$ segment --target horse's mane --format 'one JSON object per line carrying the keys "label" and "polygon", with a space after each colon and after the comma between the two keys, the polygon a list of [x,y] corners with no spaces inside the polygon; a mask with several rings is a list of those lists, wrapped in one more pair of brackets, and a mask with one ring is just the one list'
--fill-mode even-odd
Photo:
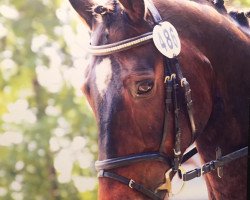
{"label": "horse's mane", "polygon": [[192,1],[205,5],[208,5],[212,7],[218,11],[218,12],[232,21],[233,21],[236,26],[244,33],[248,36],[250,37],[250,23],[248,18],[250,18],[250,11],[245,13],[246,12],[232,11],[228,11],[224,4],[224,0],[189,0]]}

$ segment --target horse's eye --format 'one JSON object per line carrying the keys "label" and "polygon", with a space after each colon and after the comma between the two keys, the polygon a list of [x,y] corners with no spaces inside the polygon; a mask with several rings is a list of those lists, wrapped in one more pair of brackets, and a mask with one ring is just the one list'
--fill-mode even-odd
{"label": "horse's eye", "polygon": [[154,85],[154,82],[151,80],[143,80],[145,81],[138,82],[137,85],[137,92],[136,90],[137,95],[143,95],[149,93],[152,89]]}

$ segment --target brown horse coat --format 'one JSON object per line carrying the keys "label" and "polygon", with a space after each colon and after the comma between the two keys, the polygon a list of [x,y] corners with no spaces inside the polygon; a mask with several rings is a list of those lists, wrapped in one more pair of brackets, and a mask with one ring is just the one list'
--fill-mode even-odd
{"label": "brown horse coat", "polygon": [[[209,5],[202,5],[195,2],[166,0],[156,0],[154,2],[163,19],[172,23],[176,28],[180,37],[182,48],[179,58],[183,73],[191,85],[195,114],[194,112],[195,122],[200,133],[196,142],[202,161],[207,162],[215,159],[215,148],[220,147],[224,155],[247,145],[247,138],[249,130],[249,122],[250,72],[250,37],[236,26],[228,17],[219,13]],[[99,129],[99,160],[142,152],[157,151],[161,142],[164,117],[164,92],[163,75],[164,63],[163,56],[159,53],[151,42],[142,46],[108,56],[93,57],[88,68],[83,89],[94,111]],[[71,0],[71,3],[92,31],[91,44],[98,45],[117,42],[129,38],[151,31],[153,27],[152,20],[146,11],[144,0],[120,0],[118,4],[114,1],[109,1],[108,12],[101,16],[95,13],[93,17],[92,9],[94,5],[89,0]],[[247,160],[242,158],[224,167],[224,176],[220,179],[214,171],[205,176],[210,199],[246,199],[247,171]],[[131,178],[154,191],[164,180],[164,173],[170,168],[162,163],[149,161],[112,170],[118,174]],[[100,178],[99,199],[146,199],[144,196],[113,180]],[[191,132],[186,112],[181,108],[181,129],[183,133],[181,140],[182,153],[187,148],[191,140]],[[173,132],[173,115],[169,119],[169,131],[165,146],[165,154],[173,156],[174,137]],[[150,81],[154,83],[152,89],[144,95],[138,95],[138,85],[143,84],[143,81]]]}

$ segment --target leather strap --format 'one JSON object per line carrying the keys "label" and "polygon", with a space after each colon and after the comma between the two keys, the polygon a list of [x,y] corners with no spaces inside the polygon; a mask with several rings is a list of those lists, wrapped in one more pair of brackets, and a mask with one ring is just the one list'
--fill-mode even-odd
{"label": "leather strap", "polygon": [[[164,152],[166,139],[167,137],[168,130],[169,116],[172,103],[172,91],[173,89],[172,84],[172,80],[166,80],[165,81],[165,109],[164,124],[162,136],[161,145],[159,150],[160,152]],[[166,77],[164,78],[166,79]]]}
{"label": "leather strap", "polygon": [[181,163],[184,163],[196,154],[198,153],[197,148],[195,147],[190,150],[190,151],[183,155]]}
{"label": "leather strap", "polygon": [[147,7],[150,12],[155,23],[156,24],[158,24],[163,21],[162,20],[161,16],[158,11],[154,4],[151,0],[147,0],[146,3],[147,3]]}
{"label": "leather strap", "polygon": [[[132,189],[134,189],[139,192],[140,192],[146,196],[154,200],[162,200],[165,199],[158,196],[152,191],[146,188],[142,185],[137,183],[132,179],[129,179],[125,177],[112,172],[105,171],[104,169],[99,170],[99,171],[97,176],[100,178],[110,178],[119,182],[126,185]],[[195,148],[194,148],[191,150],[183,156],[182,163],[184,163],[185,162],[195,154],[197,153],[197,149]],[[100,165],[99,167],[101,167]],[[107,169],[106,167],[105,169]]]}
{"label": "leather strap", "polygon": [[[137,154],[115,158],[108,159],[101,161],[96,161],[95,163],[95,167],[97,171],[103,170],[107,170],[121,167],[130,165],[138,162],[154,160],[154,161],[158,161],[163,162],[170,165],[171,168],[173,164],[170,158],[163,154],[157,153],[140,153],[142,154]],[[185,154],[183,155],[182,159],[181,164],[185,162],[198,152],[195,146],[194,148]]]}
{"label": "leather strap", "polygon": [[129,179],[123,176],[116,174],[115,173],[102,170],[100,170],[98,174],[98,178],[99,177],[109,178],[117,181],[126,185],[130,188],[135,190],[143,194],[151,199],[156,200],[162,200],[164,199],[158,196],[152,191],[146,188],[142,185],[137,183],[132,179]]}
{"label": "leather strap", "polygon": [[219,167],[221,167],[235,160],[243,157],[247,155],[248,155],[248,147],[245,147],[241,149],[227,155],[222,157],[219,159],[211,161],[205,164],[200,168],[197,168],[186,173],[182,174],[183,180],[184,181],[188,181],[193,179],[197,177],[199,177],[216,169]]}
{"label": "leather strap", "polygon": [[180,128],[179,119],[179,108],[177,95],[178,85],[176,81],[176,76],[174,76],[173,79],[173,95],[174,109],[174,113],[175,137],[174,154],[175,155],[174,162],[173,171],[177,172],[179,168],[181,157],[182,156],[181,149],[181,135],[182,133]]}
{"label": "leather strap", "polygon": [[[178,97],[177,92],[179,85],[177,82],[177,78],[182,81],[184,78],[180,69],[177,59],[169,59],[165,57],[165,66],[164,71],[165,79],[164,84],[165,82],[165,115],[162,140],[161,145],[159,151],[164,152],[165,141],[167,137],[168,129],[168,117],[170,113],[170,109],[173,103],[174,109],[174,133],[175,137],[174,154],[173,166],[172,167],[173,171],[178,171],[179,167],[181,163],[186,161],[187,155],[185,153],[186,158],[182,157],[181,148],[181,132],[179,118],[179,112]],[[192,129],[192,133],[194,133],[195,127],[192,106],[191,91],[190,87],[187,81],[185,81],[184,91],[186,103],[187,103],[187,108]],[[195,147],[187,154],[192,156],[197,153],[197,149]],[[172,72],[172,68],[176,68],[176,75]],[[194,134],[192,134],[192,138],[190,146],[193,142]]]}
{"label": "leather strap", "polygon": [[97,46],[91,45],[88,46],[87,50],[90,54],[98,56],[104,55],[108,55],[126,50],[134,47],[142,45],[151,41],[153,37],[152,34],[152,32],[149,32],[132,38],[127,39],[117,42],[111,44],[101,45]]}
{"label": "leather strap", "polygon": [[147,161],[151,161],[151,160],[163,162],[171,166],[172,166],[172,163],[170,158],[163,154],[161,154],[157,152],[151,152],[147,153],[141,153],[127,156],[123,156],[121,157],[108,159],[101,161],[96,161],[95,163],[95,167],[97,171],[101,170],[105,170],[112,169],[124,166],[127,166],[138,162]]}
{"label": "leather strap", "polygon": [[164,152],[166,139],[167,137],[168,129],[168,125],[169,121],[168,117],[171,111],[172,101],[172,93],[173,89],[171,77],[171,68],[169,62],[169,61],[165,56],[164,59],[164,79],[165,97],[165,105],[164,120],[162,136],[161,145],[159,149],[160,152]]}
{"label": "leather strap", "polygon": [[192,140],[190,144],[191,145],[195,140],[198,134],[197,131],[196,127],[193,113],[194,113],[192,97],[191,96],[191,90],[189,82],[184,77],[180,68],[180,66],[179,62],[177,58],[173,58],[175,59],[172,59],[172,62],[175,67],[177,75],[177,77],[178,77],[182,87],[184,90],[185,99],[186,103],[187,109],[188,114],[191,128],[192,132]]}

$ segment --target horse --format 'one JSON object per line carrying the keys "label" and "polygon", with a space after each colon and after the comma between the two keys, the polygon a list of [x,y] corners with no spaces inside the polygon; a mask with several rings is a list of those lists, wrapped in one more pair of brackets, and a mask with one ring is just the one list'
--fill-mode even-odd
{"label": "horse", "polygon": [[[98,139],[99,154],[96,166],[99,171],[99,199],[103,200],[130,199],[169,199],[171,180],[174,174],[178,174],[180,178],[187,180],[191,178],[204,176],[207,187],[209,199],[247,199],[247,147],[247,139],[249,131],[250,64],[250,36],[225,15],[209,5],[193,1],[161,0],[135,0],[103,1],[96,4],[89,0],[70,0],[71,4],[91,33],[89,52],[93,54],[87,67],[84,77],[85,81],[82,88],[94,113],[99,132]],[[180,52],[174,53],[167,58],[158,50],[158,46],[153,41],[154,37],[154,28],[164,21],[170,22],[179,35],[173,33],[171,41],[166,35],[166,40],[173,44],[179,38]],[[203,166],[186,174],[180,168],[181,164],[195,153],[184,154],[185,150],[195,141]],[[163,42],[162,47],[167,44]]]}

